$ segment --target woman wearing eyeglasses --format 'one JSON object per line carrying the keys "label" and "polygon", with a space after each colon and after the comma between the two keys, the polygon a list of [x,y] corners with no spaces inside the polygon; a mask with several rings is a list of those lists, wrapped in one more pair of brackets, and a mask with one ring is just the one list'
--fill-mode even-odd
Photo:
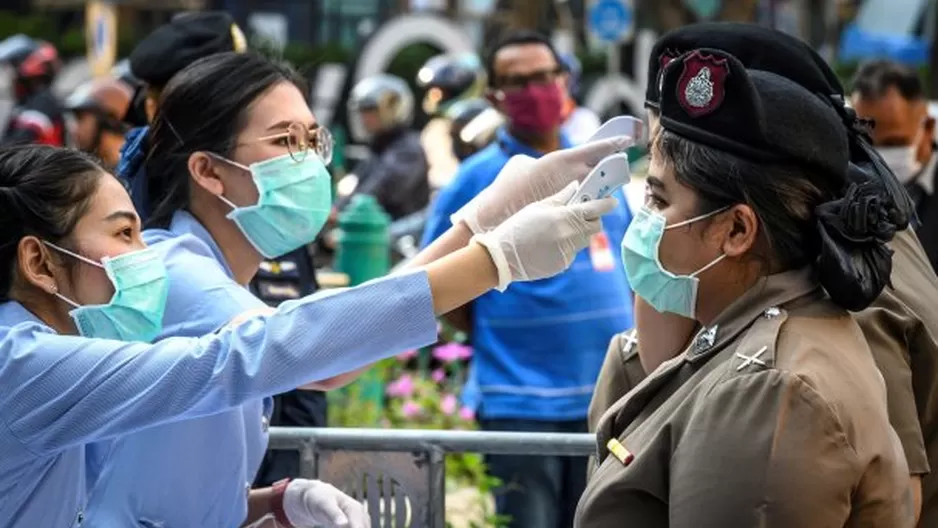
{"label": "woman wearing eyeglasses", "polygon": [[[239,319],[244,314],[269,309],[245,288],[264,258],[273,258],[311,242],[324,224],[331,207],[331,180],[325,166],[331,157],[332,139],[310,113],[304,83],[289,69],[252,54],[220,54],[200,60],[176,75],[163,91],[158,114],[150,133],[146,167],[146,241],[165,258],[170,288],[160,339],[172,336],[204,335]],[[469,244],[470,237],[490,251],[499,276],[499,289],[511,282],[549,276],[565,268],[599,226],[597,219],[615,204],[603,201],[577,206],[563,205],[575,189],[569,183],[586,175],[593,164],[625,146],[624,137],[567,151],[503,172],[486,193],[462,210],[455,228],[414,260],[412,267],[432,269],[445,261],[455,263],[438,274],[420,271],[396,275],[337,294],[323,294],[317,328],[318,348],[359,357],[365,349],[393,348],[414,338],[406,329],[420,319],[418,299],[473,287],[481,268],[467,260],[457,265],[452,257],[479,244]],[[317,493],[313,481],[282,482],[269,489],[248,491],[266,449],[270,401],[266,398],[211,417],[162,426],[89,448],[89,505],[85,512],[92,525],[128,525],[141,522],[169,526],[231,527],[274,513],[281,524],[301,526],[321,523],[312,511]],[[355,372],[317,384],[316,388],[333,388],[354,379]]]}

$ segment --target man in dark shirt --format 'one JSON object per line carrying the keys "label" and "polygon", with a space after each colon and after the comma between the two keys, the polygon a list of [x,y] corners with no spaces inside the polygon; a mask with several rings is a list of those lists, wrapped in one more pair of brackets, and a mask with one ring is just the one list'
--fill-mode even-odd
{"label": "man in dark shirt", "polygon": [[938,199],[935,192],[936,164],[934,131],[936,120],[928,115],[926,95],[917,71],[904,65],[886,60],[875,60],[862,65],[853,79],[851,99],[858,116],[875,121],[872,131],[873,145],[906,188],[915,203],[920,222],[917,233],[933,267],[938,268]]}
{"label": "man in dark shirt", "polygon": [[424,209],[429,204],[430,190],[428,176],[428,162],[420,142],[420,135],[410,128],[413,112],[413,97],[408,86],[401,78],[383,74],[363,79],[353,89],[349,103],[369,141],[371,156],[356,167],[353,172],[358,177],[357,185],[352,193],[338,201],[335,208],[341,211],[355,194],[368,194],[374,196],[393,221]]}

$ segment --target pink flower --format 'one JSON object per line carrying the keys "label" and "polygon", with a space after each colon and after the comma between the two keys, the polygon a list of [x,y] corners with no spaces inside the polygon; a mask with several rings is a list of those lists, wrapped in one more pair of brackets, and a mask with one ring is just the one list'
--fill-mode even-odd
{"label": "pink flower", "polygon": [[433,351],[433,357],[440,361],[448,363],[460,360],[469,360],[472,356],[472,349],[468,346],[457,343],[448,343],[437,347]]}
{"label": "pink flower", "polygon": [[446,394],[441,400],[440,405],[440,409],[443,413],[447,415],[451,415],[455,413],[458,404],[455,396],[451,394]]}
{"label": "pink flower", "polygon": [[386,388],[386,393],[392,397],[408,397],[414,392],[414,382],[412,376],[408,374],[405,374],[388,384]]}
{"label": "pink flower", "polygon": [[422,407],[417,403],[413,401],[408,401],[403,404],[401,411],[403,415],[407,418],[412,418],[418,415],[422,412]]}
{"label": "pink flower", "polygon": [[475,418],[475,413],[473,409],[464,406],[460,409],[459,414],[460,418],[466,421],[473,421]]}
{"label": "pink flower", "polygon": [[434,382],[439,383],[445,380],[446,376],[445,370],[441,368],[437,368],[431,372],[431,378]]}
{"label": "pink flower", "polygon": [[410,350],[399,354],[396,357],[399,361],[406,362],[414,358],[418,355],[418,350]]}

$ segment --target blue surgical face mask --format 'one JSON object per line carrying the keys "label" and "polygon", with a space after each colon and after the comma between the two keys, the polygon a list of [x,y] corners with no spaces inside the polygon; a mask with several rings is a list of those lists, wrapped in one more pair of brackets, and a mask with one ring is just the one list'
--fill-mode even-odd
{"label": "blue surgical face mask", "polygon": [[276,258],[313,241],[327,221],[331,208],[331,177],[320,157],[313,152],[309,152],[302,160],[296,160],[288,154],[246,166],[219,156],[214,157],[250,172],[259,194],[257,205],[239,207],[223,196],[218,197],[233,209],[227,217],[235,222],[246,238],[264,258]]}
{"label": "blue surgical face mask", "polygon": [[677,275],[665,270],[658,257],[660,243],[666,230],[688,225],[710,217],[727,209],[721,209],[671,225],[666,225],[666,217],[644,206],[631,221],[622,242],[622,257],[627,276],[634,293],[646,301],[658,312],[668,312],[692,319],[696,319],[696,305],[699,280],[697,276],[725,258],[725,254],[718,257],[708,264],[690,275]]}
{"label": "blue surgical face mask", "polygon": [[99,263],[48,242],[43,243],[58,251],[104,270],[114,287],[115,291],[109,303],[102,305],[80,305],[57,292],[53,294],[75,308],[69,313],[83,337],[133,341],[150,342],[157,337],[161,329],[168,291],[168,282],[165,268],[160,255],[150,248],[130,252],[114,257],[105,257]]}

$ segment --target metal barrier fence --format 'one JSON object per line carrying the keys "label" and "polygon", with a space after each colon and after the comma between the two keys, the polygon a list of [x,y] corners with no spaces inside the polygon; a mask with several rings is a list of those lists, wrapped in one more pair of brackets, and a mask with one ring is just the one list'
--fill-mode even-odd
{"label": "metal barrier fence", "polygon": [[445,528],[445,453],[474,453],[541,456],[589,456],[595,452],[595,437],[589,434],[489,432],[467,431],[356,429],[348,428],[270,428],[270,449],[299,451],[301,458],[300,477],[322,479],[367,504],[373,528]]}

